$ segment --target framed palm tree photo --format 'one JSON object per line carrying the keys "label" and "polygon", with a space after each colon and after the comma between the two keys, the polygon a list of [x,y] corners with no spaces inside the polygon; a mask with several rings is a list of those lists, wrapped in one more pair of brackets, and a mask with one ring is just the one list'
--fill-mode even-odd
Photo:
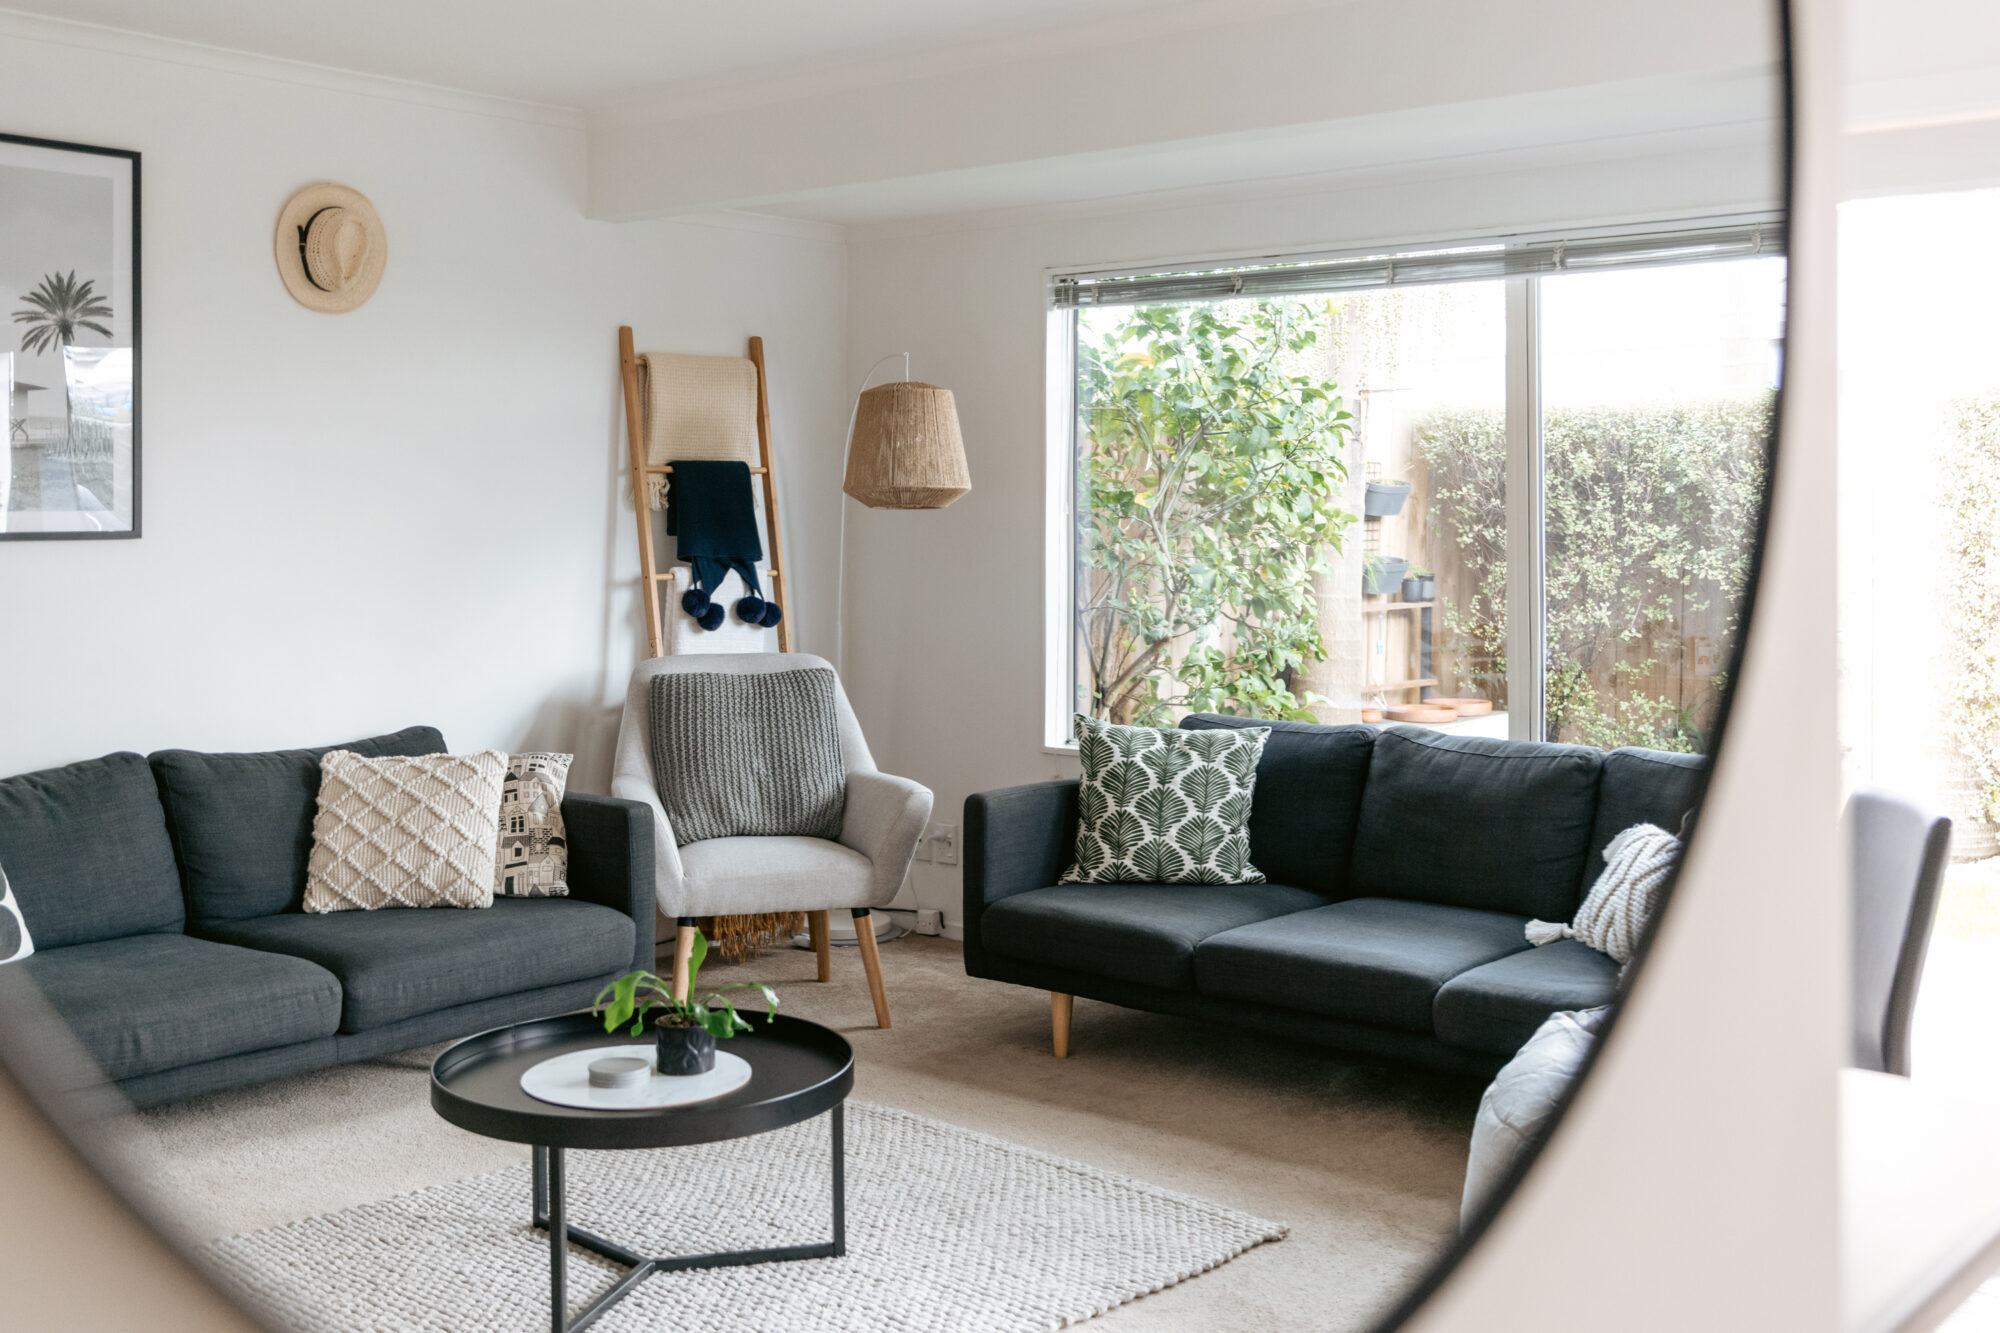
{"label": "framed palm tree photo", "polygon": [[0,540],[136,538],[140,535],[140,321],[139,208],[140,158],[137,152],[0,134],[0,402],[6,405],[7,450],[0,464]]}

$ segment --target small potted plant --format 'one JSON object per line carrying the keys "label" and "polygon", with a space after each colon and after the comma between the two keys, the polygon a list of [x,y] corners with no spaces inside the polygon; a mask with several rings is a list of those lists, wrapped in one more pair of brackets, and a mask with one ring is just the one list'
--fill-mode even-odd
{"label": "small potted plant", "polygon": [[1387,595],[1395,590],[1407,571],[1410,562],[1400,557],[1375,555],[1367,557],[1365,565],[1363,592],[1369,595]]}
{"label": "small potted plant", "polygon": [[706,1073],[714,1068],[716,1042],[752,1028],[724,996],[728,992],[747,989],[759,991],[767,1002],[767,1019],[775,1016],[779,1000],[770,986],[755,982],[734,983],[717,989],[698,1001],[694,997],[699,971],[707,950],[705,936],[697,930],[687,968],[688,999],[674,999],[672,981],[642,969],[630,972],[611,983],[598,996],[592,1010],[603,1014],[606,1032],[615,1032],[629,1022],[631,1035],[642,1035],[648,1015],[655,1013],[656,1069],[663,1076],[685,1076]]}
{"label": "small potted plant", "polygon": [[1401,598],[1406,602],[1417,602],[1433,600],[1435,595],[1435,579],[1432,571],[1413,565],[1401,581]]}
{"label": "small potted plant", "polygon": [[1401,479],[1388,481],[1367,480],[1364,501],[1364,515],[1372,517],[1392,516],[1401,512],[1412,488],[1411,482]]}

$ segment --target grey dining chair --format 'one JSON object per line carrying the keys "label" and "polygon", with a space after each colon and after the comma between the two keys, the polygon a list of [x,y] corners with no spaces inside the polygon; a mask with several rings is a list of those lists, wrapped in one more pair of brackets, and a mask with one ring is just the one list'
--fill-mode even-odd
{"label": "grey dining chair", "polygon": [[1951,820],[1884,792],[1863,790],[1851,797],[1847,819],[1852,858],[1853,1066],[1905,1076],[1910,1073],[1910,1039],[1913,1015],[1949,853]]}

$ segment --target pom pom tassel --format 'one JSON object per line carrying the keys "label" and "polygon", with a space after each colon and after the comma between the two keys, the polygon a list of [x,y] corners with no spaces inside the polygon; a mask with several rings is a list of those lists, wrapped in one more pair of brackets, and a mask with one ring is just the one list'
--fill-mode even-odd
{"label": "pom pom tassel", "polygon": [[1565,938],[1575,938],[1574,930],[1570,925],[1550,922],[1536,919],[1528,922],[1525,928],[1525,935],[1528,942],[1537,947],[1549,944]]}
{"label": "pom pom tassel", "polygon": [[734,607],[735,612],[739,619],[752,626],[760,624],[766,605],[765,600],[753,592],[737,600]]}
{"label": "pom pom tassel", "polygon": [[681,598],[682,609],[691,617],[700,620],[709,608],[711,600],[706,592],[698,588],[690,588]]}
{"label": "pom pom tassel", "polygon": [[783,618],[783,612],[779,605],[774,602],[767,601],[764,605],[759,623],[765,628],[772,628],[777,626]]}

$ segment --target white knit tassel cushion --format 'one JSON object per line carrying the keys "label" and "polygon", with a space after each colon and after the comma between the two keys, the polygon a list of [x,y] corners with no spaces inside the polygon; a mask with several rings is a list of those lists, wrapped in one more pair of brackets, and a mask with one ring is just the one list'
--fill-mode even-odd
{"label": "white knit tassel cushion", "polygon": [[1572,924],[1567,925],[1532,919],[1524,929],[1529,944],[1540,946],[1571,937],[1623,964],[1630,961],[1643,928],[1656,907],[1659,892],[1681,851],[1681,840],[1651,824],[1637,824],[1617,834],[1603,852],[1606,867],[1583,902]]}

